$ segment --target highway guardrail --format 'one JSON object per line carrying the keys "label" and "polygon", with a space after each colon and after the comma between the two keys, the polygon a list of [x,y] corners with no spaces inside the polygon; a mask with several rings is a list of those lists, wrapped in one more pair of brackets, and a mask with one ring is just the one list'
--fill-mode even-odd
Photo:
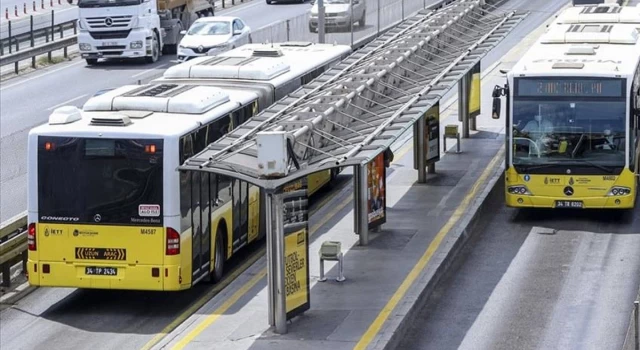
{"label": "highway guardrail", "polygon": [[3,275],[2,282],[2,287],[10,287],[11,281],[11,267],[22,261],[23,267],[23,271],[26,271],[27,253],[27,218],[26,213],[17,215],[13,218],[8,220],[0,225],[0,271]]}

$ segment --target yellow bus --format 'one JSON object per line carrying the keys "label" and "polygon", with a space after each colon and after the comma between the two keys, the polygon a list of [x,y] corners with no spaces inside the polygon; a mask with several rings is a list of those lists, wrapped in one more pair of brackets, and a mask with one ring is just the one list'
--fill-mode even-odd
{"label": "yellow bus", "polygon": [[[196,85],[156,83],[147,85],[129,85],[108,91],[87,101],[82,110],[69,106],[56,109],[47,123],[31,130],[28,139],[28,281],[35,286],[170,291],[188,289],[200,280],[216,282],[222,278],[225,262],[245,246],[264,237],[263,196],[259,188],[242,181],[215,175],[176,171],[179,165],[231,130],[240,126],[260,111],[260,95],[254,91]],[[335,61],[316,61],[317,68],[328,69]],[[341,57],[348,46],[334,52],[336,58]]]}
{"label": "yellow bus", "polygon": [[[615,16],[640,23],[639,9],[632,9],[637,16],[629,16],[629,7],[621,12],[617,6],[596,11],[588,7],[572,8],[566,11],[580,12],[582,16],[561,16],[513,68],[507,72],[507,83],[504,87],[496,86],[493,92],[494,118],[500,117],[500,96],[506,96],[507,102],[506,134],[507,138],[505,184],[506,205],[510,207],[563,208],[601,208],[624,209],[633,208],[636,202],[638,165],[638,129],[640,82],[640,46],[637,23],[619,23]],[[593,16],[605,15],[601,23]]]}

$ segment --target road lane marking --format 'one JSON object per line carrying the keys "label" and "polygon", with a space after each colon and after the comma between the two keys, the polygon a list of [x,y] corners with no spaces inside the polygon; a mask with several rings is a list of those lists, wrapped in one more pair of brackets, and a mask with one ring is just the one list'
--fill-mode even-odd
{"label": "road lane marking", "polygon": [[88,96],[88,94],[84,94],[82,95],[81,95],[66,101],[58,104],[51,107],[47,108],[47,111],[51,111],[66,104],[73,102],[82,98]]}
{"label": "road lane marking", "polygon": [[0,88],[0,92],[8,89],[22,84],[28,82],[32,80],[38,79],[47,75],[75,66],[85,63],[85,62],[81,60],[63,67],[45,72],[42,74],[24,79],[13,84],[6,86]]}
{"label": "road lane marking", "polygon": [[138,73],[132,76],[132,78],[134,78],[145,74],[162,68],[167,66],[168,64],[166,63],[164,64],[162,64],[155,67]]}
{"label": "road lane marking", "polygon": [[365,349],[371,342],[379,332],[383,325],[389,317],[391,313],[413,284],[422,271],[431,260],[433,256],[440,246],[443,240],[454,226],[462,217],[472,200],[476,195],[480,187],[489,176],[494,169],[498,161],[504,157],[504,144],[486,168],[449,219],[436,235],[422,256],[393,295],[368,328],[354,348],[354,350],[358,350]]}

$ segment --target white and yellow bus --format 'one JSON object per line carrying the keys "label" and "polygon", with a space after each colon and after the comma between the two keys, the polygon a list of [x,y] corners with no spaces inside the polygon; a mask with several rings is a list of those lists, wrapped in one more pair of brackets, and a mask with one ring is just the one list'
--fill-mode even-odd
{"label": "white and yellow bus", "polygon": [[[30,130],[28,141],[28,278],[31,285],[37,286],[172,291],[188,289],[200,280],[217,281],[223,276],[224,262],[245,246],[261,238],[264,234],[261,191],[248,183],[216,175],[176,171],[180,164],[259,112],[260,95],[250,90],[167,83],[124,86],[91,98],[80,110],[74,107],[62,107],[54,111],[48,123]],[[335,61],[315,60],[316,69],[327,70]],[[313,65],[314,57],[309,57],[303,64]],[[335,58],[342,57],[343,52],[335,52]]]}
{"label": "white and yellow bus", "polygon": [[506,205],[512,207],[562,208],[603,208],[624,209],[633,208],[636,201],[637,187],[640,75],[640,42],[639,37],[640,7],[598,6],[568,8],[537,42],[507,74],[507,85],[494,88],[494,118],[499,117],[500,95],[507,95],[507,142],[505,184]]}

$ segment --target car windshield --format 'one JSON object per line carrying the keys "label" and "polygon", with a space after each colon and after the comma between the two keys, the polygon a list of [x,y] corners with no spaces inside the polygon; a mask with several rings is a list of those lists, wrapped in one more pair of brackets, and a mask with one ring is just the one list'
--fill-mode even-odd
{"label": "car windshield", "polygon": [[587,80],[567,82],[558,80],[553,82],[530,79],[517,79],[513,110],[513,165],[524,170],[541,166],[548,168],[556,164],[563,167],[583,165],[603,169],[619,168],[625,166],[626,143],[626,106],[623,79],[611,79]]}
{"label": "car windshield", "polygon": [[189,30],[188,35],[226,35],[230,34],[230,22],[195,22]]}

